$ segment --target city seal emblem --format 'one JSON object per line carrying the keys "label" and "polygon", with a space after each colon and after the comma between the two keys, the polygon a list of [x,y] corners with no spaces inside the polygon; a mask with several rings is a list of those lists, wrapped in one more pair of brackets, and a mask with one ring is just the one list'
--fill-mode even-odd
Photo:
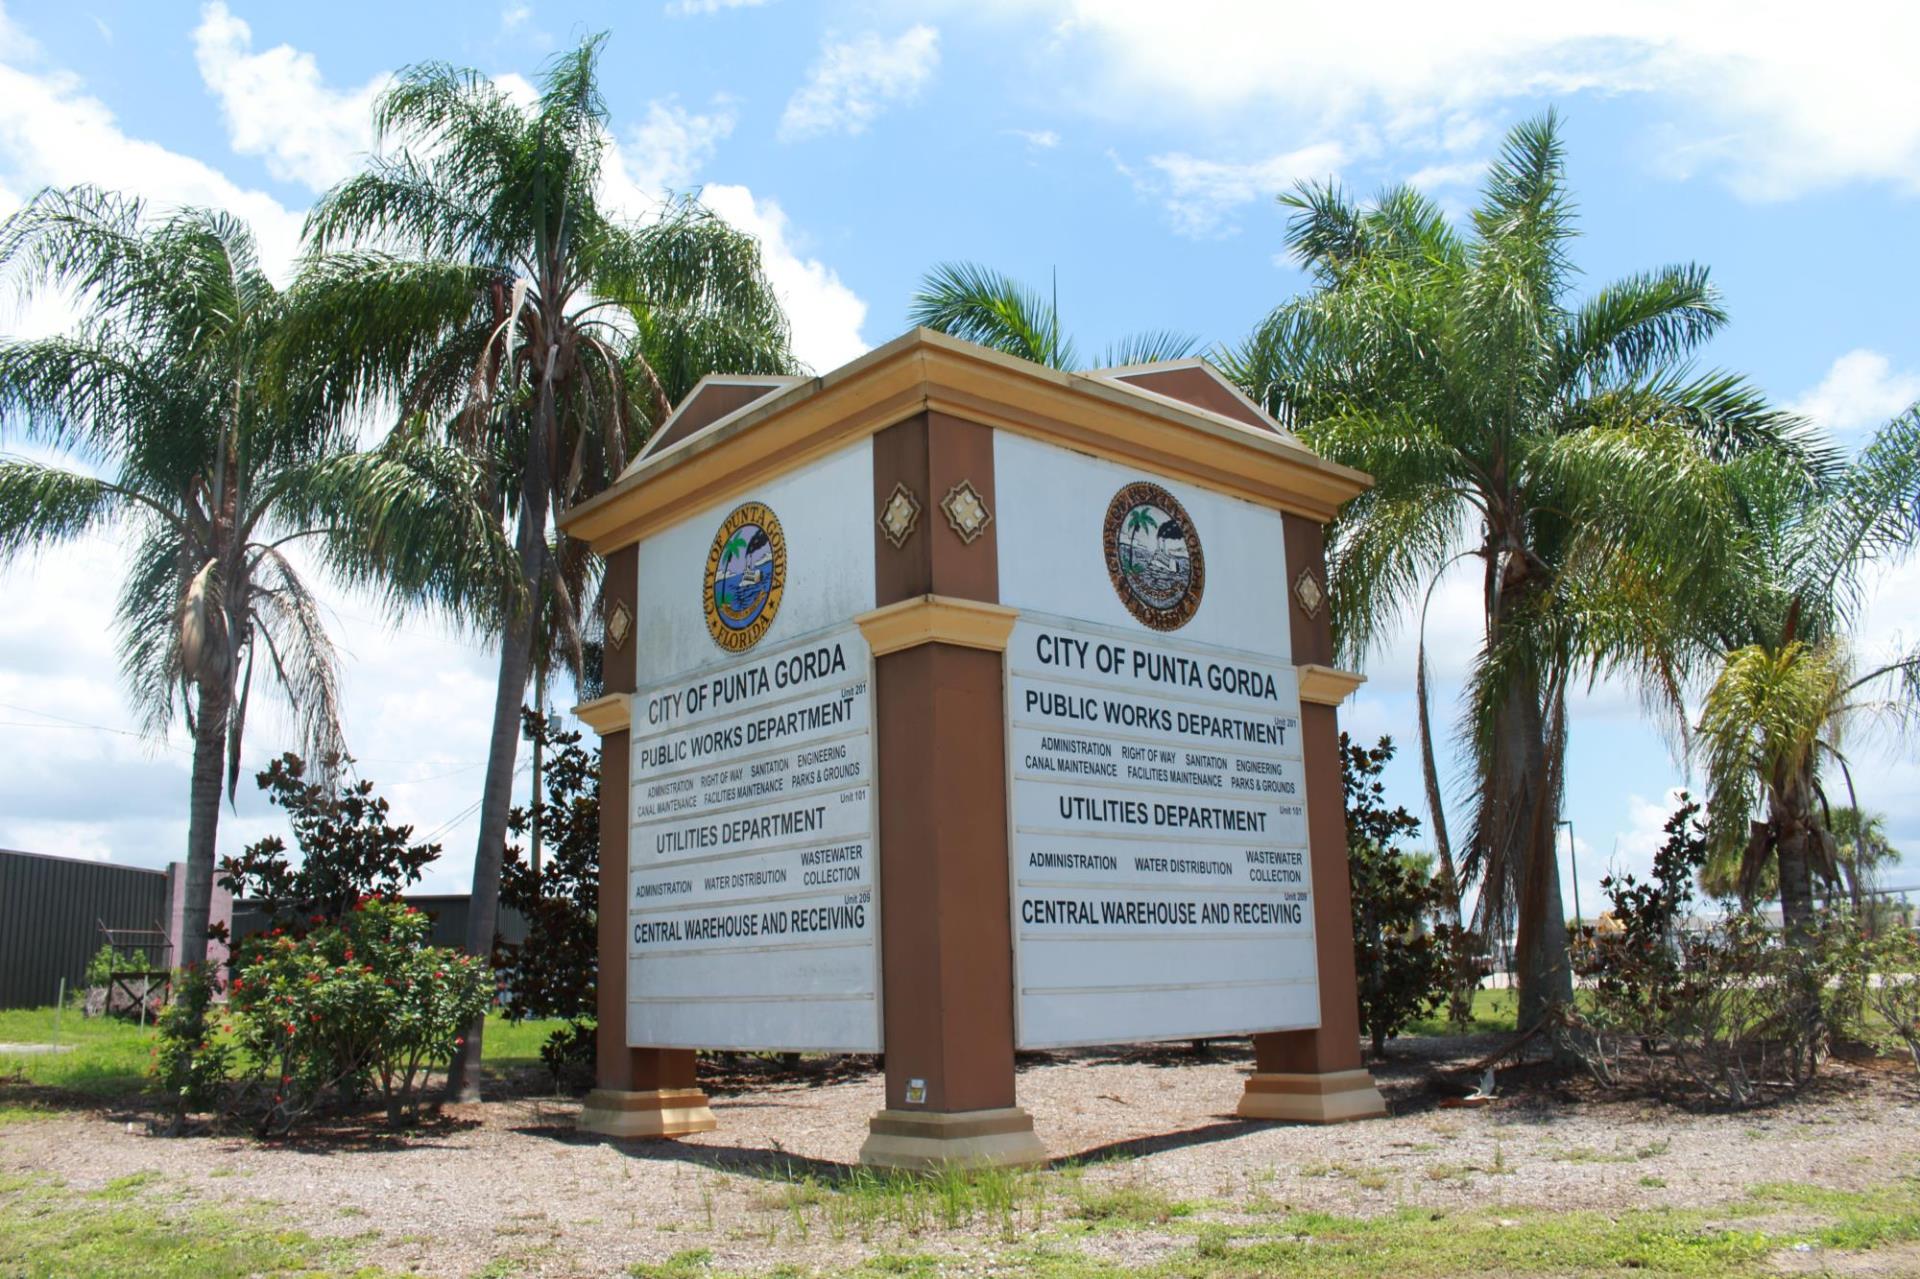
{"label": "city seal emblem", "polygon": [[1106,565],[1116,594],[1135,619],[1153,630],[1172,631],[1184,626],[1199,608],[1205,585],[1205,564],[1199,537],[1184,507],[1171,493],[1157,484],[1141,481],[1126,485],[1112,498],[1105,517],[1103,535]]}
{"label": "city seal emblem", "polygon": [[772,509],[759,502],[746,502],[734,509],[722,522],[712,542],[704,574],[704,612],[710,635],[719,646],[731,652],[745,652],[760,640],[772,624],[780,606],[786,575],[786,548],[782,529]]}

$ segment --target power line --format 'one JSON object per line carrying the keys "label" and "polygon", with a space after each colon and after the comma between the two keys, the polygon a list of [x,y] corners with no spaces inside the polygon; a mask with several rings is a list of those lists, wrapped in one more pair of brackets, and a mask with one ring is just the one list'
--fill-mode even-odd
{"label": "power line", "polygon": [[0,702],[2,708],[57,721],[53,723],[34,721],[0,721],[8,726],[32,727],[45,729],[74,728],[114,734],[142,740],[164,749],[190,754],[191,748],[148,733],[78,720],[37,709],[4,702]]}
{"label": "power line", "polygon": [[[139,739],[168,750],[191,755],[191,747],[138,731],[81,721],[49,712],[0,701],[0,708],[38,716],[59,722],[0,720],[0,726],[30,727],[45,729],[77,729],[115,734]],[[442,779],[483,766],[488,761],[481,759],[465,762],[445,771],[418,777],[386,780],[382,785],[413,785]],[[354,755],[353,763],[412,763],[409,757],[366,757]]]}

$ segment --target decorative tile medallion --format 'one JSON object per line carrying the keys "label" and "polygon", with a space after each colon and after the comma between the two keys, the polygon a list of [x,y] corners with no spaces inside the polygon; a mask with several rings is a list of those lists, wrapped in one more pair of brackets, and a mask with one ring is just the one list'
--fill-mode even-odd
{"label": "decorative tile medallion", "polygon": [[1186,624],[1198,609],[1205,587],[1205,561],[1198,534],[1182,504],[1161,485],[1142,481],[1124,486],[1110,502],[1103,528],[1104,553],[1111,582],[1122,603],[1139,622],[1155,630],[1172,631]]}
{"label": "decorative tile medallion", "polygon": [[1325,592],[1318,579],[1310,567],[1302,571],[1294,585],[1294,592],[1297,600],[1309,618],[1316,617],[1321,606],[1325,601]]}
{"label": "decorative tile medallion", "polygon": [[605,636],[609,649],[614,652],[621,651],[631,634],[634,618],[625,601],[618,601],[608,616],[605,623]]}
{"label": "decorative tile medallion", "polygon": [[968,480],[964,479],[945,494],[940,505],[951,527],[964,543],[970,544],[990,525],[993,516]]}
{"label": "decorative tile medallion", "polygon": [[922,506],[912,492],[903,482],[897,482],[878,519],[879,526],[890,544],[897,549],[901,548],[914,531]]}
{"label": "decorative tile medallion", "polygon": [[723,521],[712,542],[704,576],[704,612],[710,634],[717,644],[731,652],[743,652],[757,643],[770,628],[781,604],[786,572],[786,547],[780,523],[769,507],[759,502],[746,502],[735,509]]}

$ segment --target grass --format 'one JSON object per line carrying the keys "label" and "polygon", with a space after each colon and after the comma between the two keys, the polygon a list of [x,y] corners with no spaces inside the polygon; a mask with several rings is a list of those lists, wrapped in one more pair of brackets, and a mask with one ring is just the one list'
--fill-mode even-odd
{"label": "grass", "polygon": [[[1071,1177],[1039,1178],[1041,1190],[1064,1194],[1069,1216],[1047,1231],[1025,1230],[982,1255],[932,1255],[888,1250],[842,1270],[810,1271],[843,1279],[1009,1272],[1043,1279],[1248,1279],[1277,1273],[1309,1279],[1445,1279],[1452,1276],[1599,1276],[1631,1271],[1672,1277],[1773,1276],[1775,1254],[1798,1247],[1820,1253],[1855,1253],[1920,1240],[1920,1183],[1911,1177],[1864,1193],[1795,1185],[1759,1186],[1744,1200],[1706,1210],[1555,1211],[1492,1206],[1457,1212],[1404,1208],[1368,1218],[1295,1211],[1262,1219],[1221,1219],[1192,1205],[1178,1205],[1136,1187],[1087,1189]],[[1128,1267],[1091,1255],[1075,1245],[1097,1223],[1111,1230],[1144,1230],[1177,1240],[1174,1250],[1143,1266]],[[703,1249],[630,1268],[635,1279],[728,1279]],[[866,1195],[871,1189],[821,1194]]]}
{"label": "grass", "polygon": [[[72,1007],[60,1013],[56,1029],[55,1009],[50,1008],[0,1010],[0,1043],[72,1045],[72,1051],[53,1053],[0,1053],[0,1088],[9,1083],[62,1090],[100,1098],[122,1097],[143,1091],[148,1082],[156,1036],[154,1028],[112,1017],[84,1018]],[[515,1025],[496,1014],[489,1017],[484,1053],[486,1063],[503,1068],[539,1064],[539,1049],[559,1021],[530,1021]],[[5,1101],[0,1093],[0,1126],[29,1120],[43,1113]]]}
{"label": "grass", "polygon": [[1156,1188],[1138,1183],[1109,1187],[1088,1187],[1082,1183],[1074,1183],[1071,1193],[1074,1216],[1086,1221],[1133,1226],[1162,1225],[1175,1218],[1191,1216],[1195,1205],[1174,1200]]}
{"label": "grass", "polygon": [[0,1275],[30,1279],[224,1279],[292,1273],[350,1275],[360,1279],[377,1279],[385,1272],[355,1265],[356,1241],[319,1239],[274,1224],[264,1209],[243,1211],[196,1208],[173,1212],[156,1173],[121,1178],[86,1196],[44,1176],[0,1177]]}
{"label": "grass", "polygon": [[[1517,991],[1509,989],[1483,989],[1475,990],[1470,1020],[1464,1030],[1468,1033],[1509,1033],[1514,1031],[1517,1017]],[[1411,1022],[1402,1032],[1402,1036],[1441,1036],[1461,1034],[1463,1029],[1447,1021],[1444,1008],[1431,1016]]]}
{"label": "grass", "polygon": [[665,1261],[658,1263],[636,1263],[626,1272],[635,1279],[695,1279],[706,1274],[711,1264],[711,1252],[703,1248],[682,1251],[674,1254]]}

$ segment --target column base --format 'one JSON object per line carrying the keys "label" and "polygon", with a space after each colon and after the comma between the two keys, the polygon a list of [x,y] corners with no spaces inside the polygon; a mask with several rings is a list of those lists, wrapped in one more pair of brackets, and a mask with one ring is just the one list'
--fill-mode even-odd
{"label": "column base", "polygon": [[884,1110],[869,1118],[870,1133],[860,1151],[860,1162],[864,1165],[919,1171],[947,1167],[1025,1166],[1046,1162],[1047,1152],[1035,1134],[1030,1116],[1020,1107],[950,1113]]}
{"label": "column base", "polygon": [[1388,1113],[1386,1103],[1365,1068],[1325,1073],[1256,1073],[1248,1078],[1237,1112],[1240,1117],[1312,1123],[1331,1123],[1382,1117]]}
{"label": "column base", "polygon": [[718,1124],[709,1107],[709,1098],[697,1088],[636,1091],[591,1090],[576,1124],[580,1130],[618,1138],[668,1138],[715,1130]]}

